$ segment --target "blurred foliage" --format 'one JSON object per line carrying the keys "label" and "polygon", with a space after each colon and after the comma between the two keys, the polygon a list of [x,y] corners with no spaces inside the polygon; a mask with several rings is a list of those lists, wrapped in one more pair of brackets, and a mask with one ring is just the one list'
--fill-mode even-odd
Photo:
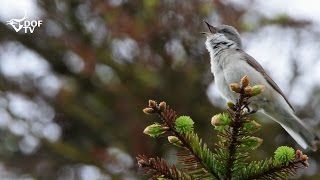
{"label": "blurred foliage", "polygon": [[[9,103],[8,95],[17,95],[34,103],[34,107],[46,117],[48,112],[42,109],[47,106],[54,110],[53,123],[60,126],[61,134],[59,140],[52,140],[33,134],[31,135],[42,142],[31,153],[26,153],[21,143],[27,135],[18,135],[2,127],[0,139],[4,142],[0,146],[1,161],[8,170],[21,175],[26,174],[39,179],[81,179],[79,172],[83,165],[95,166],[102,174],[113,179],[122,179],[126,177],[141,178],[132,162],[134,156],[140,153],[171,156],[173,150],[153,142],[141,133],[148,123],[140,120],[145,118],[141,110],[147,99],[165,100],[181,114],[188,114],[197,121],[196,129],[201,130],[200,135],[209,142],[213,138],[207,125],[211,116],[222,110],[209,102],[206,91],[213,78],[210,72],[208,54],[204,47],[204,38],[198,33],[205,30],[202,20],[217,16],[222,23],[232,25],[240,30],[248,30],[249,25],[244,26],[243,18],[247,10],[219,0],[213,1],[206,0],[196,1],[169,1],[143,0],[139,1],[111,0],[107,1],[89,0],[77,1],[71,0],[39,1],[37,3],[41,11],[44,24],[32,34],[17,33],[3,23],[0,23],[0,47],[13,42],[21,48],[25,48],[37,54],[49,67],[50,75],[58,78],[61,85],[56,93],[52,93],[50,86],[43,88],[42,82],[51,83],[47,75],[35,78],[27,74],[19,77],[9,77],[0,72],[0,97]],[[261,135],[265,140],[265,144],[257,154],[251,156],[263,158],[266,152],[270,153],[276,146],[267,131],[262,131]],[[303,23],[290,20],[290,17],[283,16],[275,19],[261,18],[258,28],[263,25],[284,23],[289,26]],[[18,117],[9,107],[3,106],[3,110],[7,112],[13,120],[28,121],[22,117]],[[284,133],[280,127],[268,124],[275,132]]]}

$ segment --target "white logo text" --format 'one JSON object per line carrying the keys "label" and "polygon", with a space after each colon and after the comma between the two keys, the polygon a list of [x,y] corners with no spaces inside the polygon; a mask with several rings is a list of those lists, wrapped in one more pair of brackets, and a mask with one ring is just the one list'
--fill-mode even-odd
{"label": "white logo text", "polygon": [[24,29],[24,33],[29,33],[27,32],[33,33],[36,27],[40,27],[42,25],[43,21],[41,20],[25,20],[27,19],[26,12],[24,16],[24,17],[20,19],[12,19],[8,21],[7,20],[7,25],[11,25],[13,29],[17,32],[18,32],[22,29]]}

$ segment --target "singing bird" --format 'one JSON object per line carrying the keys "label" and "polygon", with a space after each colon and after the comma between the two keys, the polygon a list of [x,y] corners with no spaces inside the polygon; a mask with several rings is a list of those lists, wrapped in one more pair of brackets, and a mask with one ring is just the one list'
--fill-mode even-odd
{"label": "singing bird", "polygon": [[234,27],[226,25],[213,26],[206,22],[210,32],[203,32],[207,38],[205,43],[206,47],[210,54],[211,70],[215,78],[215,82],[223,98],[228,101],[235,102],[237,98],[237,94],[232,92],[229,88],[229,84],[238,82],[242,77],[246,75],[249,77],[252,84],[257,84],[265,86],[263,93],[253,98],[249,107],[252,111],[256,111],[264,115],[269,117],[281,125],[301,147],[305,149],[309,148],[315,151],[317,150],[316,142],[319,141],[320,137],[313,129],[309,127],[295,115],[293,107],[277,84],[272,79],[255,59],[242,50],[242,45],[239,33],[237,31]]}

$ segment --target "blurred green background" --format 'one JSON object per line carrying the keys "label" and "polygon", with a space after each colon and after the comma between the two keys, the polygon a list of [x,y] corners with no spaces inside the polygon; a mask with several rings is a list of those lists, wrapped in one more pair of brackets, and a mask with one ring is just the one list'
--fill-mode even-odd
{"label": "blurred green background", "polygon": [[[274,1],[264,4],[257,1],[209,0],[192,1],[150,0],[77,0],[33,1],[15,1],[16,6],[25,10],[29,19],[41,19],[44,23],[32,33],[16,32],[5,22],[13,18],[22,18],[24,14],[23,10],[14,14],[10,2],[0,2],[2,14],[0,28],[0,179],[143,179],[137,168],[135,156],[139,154],[164,157],[171,162],[175,161],[175,149],[163,139],[154,140],[141,133],[145,127],[158,119],[152,116],[146,116],[142,111],[149,99],[165,101],[181,115],[190,115],[196,123],[195,129],[211,147],[216,139],[210,120],[213,115],[225,109],[225,104],[213,83],[214,79],[210,71],[209,57],[204,45],[205,39],[199,32],[207,30],[202,20],[206,20],[212,24],[228,24],[237,28],[243,38],[244,49],[261,63],[285,92],[296,108],[297,115],[319,131],[320,107],[320,68],[319,57],[320,39],[319,32],[320,16],[302,12],[311,6],[300,7],[299,3],[291,5]],[[258,118],[262,124],[262,128],[258,135],[264,139],[263,145],[252,155],[252,159],[262,159],[273,155],[273,151],[280,145],[287,145],[299,148],[290,136],[277,124]],[[320,179],[320,152],[308,152],[310,167],[298,174],[296,178],[313,180]],[[306,11],[317,12],[317,8]],[[29,4],[19,7],[19,3]]]}

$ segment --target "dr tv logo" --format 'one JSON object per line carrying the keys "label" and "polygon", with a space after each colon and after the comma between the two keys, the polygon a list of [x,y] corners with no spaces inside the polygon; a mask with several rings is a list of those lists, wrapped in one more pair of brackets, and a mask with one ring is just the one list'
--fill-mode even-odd
{"label": "dr tv logo", "polygon": [[12,19],[8,21],[7,20],[7,25],[11,25],[16,32],[18,32],[22,29],[24,29],[24,33],[29,33],[27,32],[33,33],[36,27],[40,27],[42,25],[43,21],[41,20],[25,20],[27,19],[26,12],[24,16],[24,17],[20,19]]}

